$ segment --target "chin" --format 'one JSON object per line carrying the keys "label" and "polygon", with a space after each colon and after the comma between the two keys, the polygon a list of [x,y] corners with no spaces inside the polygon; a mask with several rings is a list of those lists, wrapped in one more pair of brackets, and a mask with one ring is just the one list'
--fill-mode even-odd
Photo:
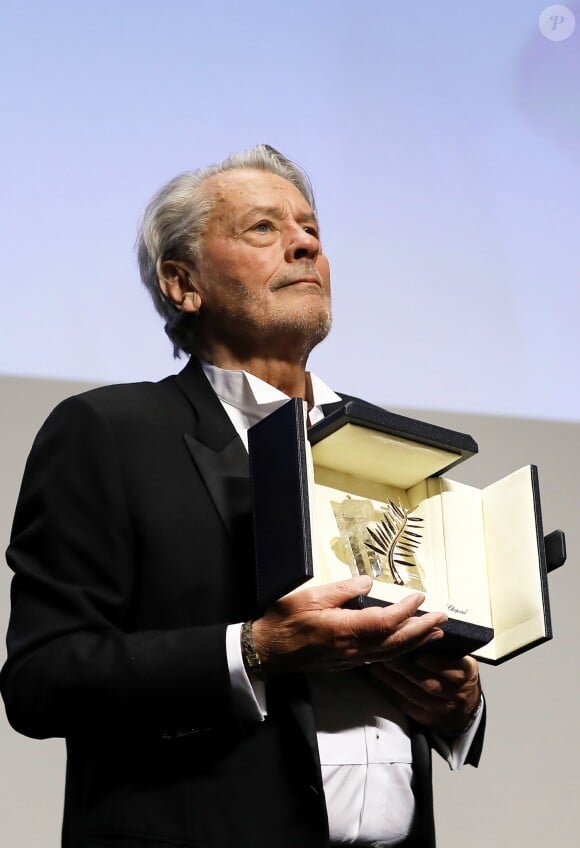
{"label": "chin", "polygon": [[330,310],[326,309],[316,313],[303,311],[295,316],[293,320],[284,322],[284,327],[279,327],[279,331],[284,332],[288,335],[292,335],[297,340],[301,341],[305,349],[311,350],[318,344],[325,339],[331,329],[332,319]]}

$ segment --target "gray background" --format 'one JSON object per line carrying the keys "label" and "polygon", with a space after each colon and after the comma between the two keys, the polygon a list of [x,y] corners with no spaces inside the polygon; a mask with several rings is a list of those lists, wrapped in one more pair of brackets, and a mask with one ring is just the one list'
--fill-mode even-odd
{"label": "gray background", "polygon": [[[415,416],[470,433],[479,443],[481,453],[448,475],[481,487],[531,461],[539,466],[545,532],[561,526],[567,532],[569,563],[549,577],[555,639],[499,667],[484,667],[482,672],[489,708],[487,741],[481,766],[452,774],[440,760],[435,765],[435,788],[438,835],[440,848],[504,846],[515,848],[556,844],[561,848],[577,848],[577,795],[580,784],[580,723],[577,718],[577,647],[576,622],[580,580],[576,559],[579,542],[576,518],[580,460],[578,454],[580,424],[403,410]],[[34,741],[13,733],[2,714],[0,721],[0,844],[14,848],[58,848],[64,777],[64,745],[62,740]],[[0,406],[2,413],[0,512],[0,542],[7,544],[14,505],[24,464],[33,436],[49,411],[60,399],[88,387],[82,383],[0,377]],[[5,566],[0,572],[0,627],[4,630],[8,614],[10,573]]]}

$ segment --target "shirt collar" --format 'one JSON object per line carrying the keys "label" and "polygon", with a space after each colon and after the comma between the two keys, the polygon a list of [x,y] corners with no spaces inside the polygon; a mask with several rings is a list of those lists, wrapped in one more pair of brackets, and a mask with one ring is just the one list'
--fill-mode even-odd
{"label": "shirt collar", "polygon": [[[235,407],[246,414],[263,416],[273,411],[287,401],[289,396],[263,380],[245,371],[223,369],[201,360],[203,370],[219,399],[224,403]],[[321,379],[316,374],[310,373],[313,396],[314,407],[320,407],[324,404],[340,402],[341,398]]]}

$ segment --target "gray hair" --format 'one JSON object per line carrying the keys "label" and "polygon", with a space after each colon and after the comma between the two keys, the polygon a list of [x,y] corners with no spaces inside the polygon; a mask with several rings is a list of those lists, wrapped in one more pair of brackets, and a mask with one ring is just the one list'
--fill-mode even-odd
{"label": "gray hair", "polygon": [[151,296],[156,309],[165,321],[165,331],[174,345],[174,355],[178,357],[181,351],[192,353],[195,347],[195,315],[182,313],[170,299],[164,295],[159,285],[162,263],[169,259],[185,262],[194,266],[203,257],[203,235],[215,200],[201,190],[202,183],[210,177],[235,169],[257,169],[271,172],[285,179],[297,188],[315,212],[315,202],[311,183],[306,173],[297,165],[269,145],[259,144],[245,151],[232,154],[222,162],[211,165],[206,168],[182,173],[161,188],[147,205],[140,222],[136,246],[141,279]]}

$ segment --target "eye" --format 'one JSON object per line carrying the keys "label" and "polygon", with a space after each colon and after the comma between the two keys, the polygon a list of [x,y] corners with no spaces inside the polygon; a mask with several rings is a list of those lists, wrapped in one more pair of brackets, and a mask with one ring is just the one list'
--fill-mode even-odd
{"label": "eye", "polygon": [[309,225],[304,227],[305,232],[317,239],[319,239],[319,233],[318,228],[312,225]]}
{"label": "eye", "polygon": [[259,233],[267,233],[273,229],[273,225],[268,221],[261,221],[254,225],[253,230]]}

